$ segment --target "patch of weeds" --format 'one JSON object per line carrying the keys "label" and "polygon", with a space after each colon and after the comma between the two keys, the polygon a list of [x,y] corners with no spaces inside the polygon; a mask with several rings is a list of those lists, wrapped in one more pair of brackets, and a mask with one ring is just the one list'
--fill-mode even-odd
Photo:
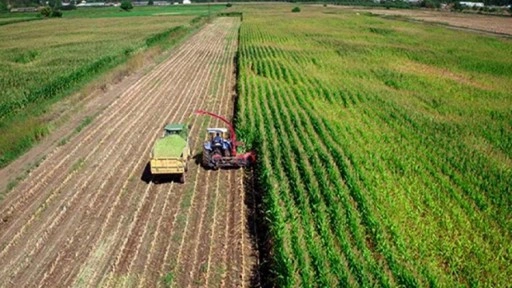
{"label": "patch of weeds", "polygon": [[0,193],[0,201],[4,199],[4,197],[18,185],[21,181],[25,179],[27,175],[41,164],[46,158],[46,156],[43,156],[36,161],[31,164],[19,175],[15,178],[10,180],[7,185],[3,192]]}
{"label": "patch of weeds", "polygon": [[6,192],[8,192],[15,188],[18,184],[23,178],[22,176],[20,176],[16,177],[16,178],[9,181],[6,188]]}
{"label": "patch of weeds", "polygon": [[215,210],[215,206],[213,202],[214,201],[212,201],[208,203],[207,210],[207,214],[209,218],[212,218],[214,214]]}
{"label": "patch of weeds", "polygon": [[79,286],[83,286],[85,283],[85,279],[82,277],[80,277],[77,282],[78,287]]}
{"label": "patch of weeds", "polygon": [[204,283],[203,279],[199,278],[198,278],[194,280],[193,283],[198,286],[199,286],[199,287],[204,285]]}
{"label": "patch of weeds", "polygon": [[70,170],[70,172],[74,172],[78,170],[84,166],[85,162],[86,161],[82,158],[81,158],[77,160],[72,166]]}
{"label": "patch of weeds", "polygon": [[80,124],[80,125],[75,128],[75,132],[78,133],[82,130],[88,125],[92,122],[93,118],[94,117],[88,116],[84,118]]}
{"label": "patch of weeds", "polygon": [[223,276],[227,271],[227,269],[223,266],[225,265],[220,265],[222,266],[218,266],[215,270],[215,273],[212,278],[212,283],[216,284],[218,283],[220,284],[222,280]]}
{"label": "patch of weeds", "polygon": [[191,188],[189,189],[187,189],[186,194],[188,197],[185,198],[181,203],[181,209],[185,209],[190,207],[192,199],[192,197],[193,189]]}
{"label": "patch of weeds", "polygon": [[169,272],[164,276],[162,277],[162,281],[164,285],[164,287],[171,287],[172,284],[174,279],[174,275],[170,272]]}
{"label": "patch of weeds", "polygon": [[370,32],[381,35],[385,36],[388,35],[392,34],[394,31],[390,29],[374,27],[370,27],[369,30]]}
{"label": "patch of weeds", "polygon": [[69,142],[69,137],[66,137],[62,139],[58,142],[57,146],[62,146]]}
{"label": "patch of weeds", "polygon": [[177,223],[181,226],[185,224],[187,218],[186,215],[182,214],[181,214],[177,216]]}
{"label": "patch of weeds", "polygon": [[39,54],[39,52],[34,50],[30,50],[23,52],[14,56],[13,61],[17,63],[26,64],[32,62]]}
{"label": "patch of weeds", "polygon": [[200,274],[204,275],[207,271],[207,263],[202,263],[200,266],[199,270]]}

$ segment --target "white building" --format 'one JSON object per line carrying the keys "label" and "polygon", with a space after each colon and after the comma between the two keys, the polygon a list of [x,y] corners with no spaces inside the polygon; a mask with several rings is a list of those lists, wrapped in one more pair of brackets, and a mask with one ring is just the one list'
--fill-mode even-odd
{"label": "white building", "polygon": [[75,6],[78,7],[95,7],[106,6],[104,2],[94,2],[88,3],[86,2],[88,1],[84,0]]}
{"label": "white building", "polygon": [[183,0],[183,4],[186,5],[187,4],[191,4],[191,1],[189,0]]}
{"label": "white building", "polygon": [[459,2],[462,6],[471,7],[476,7],[481,8],[479,7],[484,7],[484,3],[482,2]]}

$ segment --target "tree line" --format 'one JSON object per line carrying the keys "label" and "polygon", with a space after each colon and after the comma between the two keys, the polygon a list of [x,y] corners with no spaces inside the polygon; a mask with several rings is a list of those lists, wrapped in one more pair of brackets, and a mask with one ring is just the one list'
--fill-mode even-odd
{"label": "tree line", "polygon": [[[372,0],[335,0],[331,1],[319,0],[293,0],[289,1],[271,0],[259,0],[256,2],[290,2],[299,3],[303,2],[310,3],[318,3],[338,5],[350,5],[377,6],[386,5],[388,6],[406,8],[411,7],[411,3],[406,0],[381,0],[377,3]],[[47,1],[43,0],[0,0],[0,11],[7,11],[11,8],[26,7],[34,7],[45,6]],[[425,6],[431,8],[438,7],[442,4],[454,4],[460,2],[453,0],[423,0],[416,5]],[[487,6],[503,6],[512,5],[512,0],[473,0],[469,2],[482,2]],[[47,6],[54,7],[55,4],[60,5],[61,0],[50,0]],[[211,0],[194,0],[195,3],[213,3],[218,2]],[[70,2],[75,4],[80,2],[80,0],[65,0],[62,2]],[[227,2],[247,2],[252,0],[230,0]],[[114,2],[121,2],[119,1],[109,0],[99,1],[102,2],[109,3]],[[91,2],[99,2],[95,0],[90,1]],[[175,2],[174,0],[167,2]],[[130,1],[133,2],[139,2],[137,1]],[[148,2],[146,1],[139,1],[142,2]],[[154,1],[150,0],[148,1],[153,2]]]}

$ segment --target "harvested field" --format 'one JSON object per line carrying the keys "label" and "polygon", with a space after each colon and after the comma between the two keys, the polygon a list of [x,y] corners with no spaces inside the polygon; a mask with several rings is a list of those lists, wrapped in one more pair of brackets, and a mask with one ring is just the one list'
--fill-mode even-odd
{"label": "harvested field", "polygon": [[399,16],[421,21],[439,23],[455,27],[458,27],[486,32],[510,35],[512,36],[512,17],[507,17],[491,16],[470,14],[456,13],[445,11],[415,10],[407,10],[405,9],[401,10],[379,9],[364,9],[359,11],[370,12],[374,14],[386,16]]}
{"label": "harvested field", "polygon": [[249,283],[255,259],[245,221],[243,170],[207,171],[190,162],[186,185],[170,182],[153,184],[147,165],[150,150],[165,124],[171,122],[191,123],[192,148],[194,154],[199,154],[206,127],[220,125],[209,118],[192,116],[194,110],[203,109],[231,116],[234,105],[234,58],[237,47],[237,35],[240,22],[237,18],[218,18],[176,49],[170,58],[131,85],[85,128],[67,143],[51,150],[44,161],[10,192],[0,204],[0,287],[54,287],[59,286],[98,287],[151,287],[158,286],[197,287],[201,286],[242,287]]}

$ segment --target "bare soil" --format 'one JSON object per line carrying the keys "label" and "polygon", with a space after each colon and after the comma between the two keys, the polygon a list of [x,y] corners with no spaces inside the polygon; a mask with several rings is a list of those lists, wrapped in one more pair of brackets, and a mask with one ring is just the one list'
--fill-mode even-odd
{"label": "bare soil", "polygon": [[[165,124],[171,122],[191,123],[192,146],[194,154],[199,154],[207,126],[222,125],[215,120],[192,114],[195,110],[202,109],[229,116],[233,113],[235,80],[234,59],[237,48],[237,36],[240,20],[235,18],[218,18],[173,51],[169,58],[144,75],[133,76],[122,82],[101,101],[92,96],[84,106],[99,113],[90,124],[64,144],[58,145],[51,141],[36,148],[31,157],[24,156],[23,161],[1,170],[2,179],[14,178],[20,167],[35,160],[33,155],[43,155],[45,159],[24,178],[5,198],[0,204],[0,287],[65,287],[70,286],[93,287],[153,287],[162,286],[185,287],[242,287],[250,285],[257,259],[257,253],[251,242],[247,224],[243,170],[206,171],[191,159],[185,185],[163,179],[156,185],[148,171],[147,164],[150,150]],[[69,121],[81,122],[80,115]]]}
{"label": "bare soil", "polygon": [[456,13],[448,11],[416,10],[398,9],[400,10],[384,9],[357,9],[357,11],[368,12],[375,14],[387,16],[400,16],[409,18],[414,20],[444,24],[450,26],[491,33],[503,34],[512,36],[512,17],[500,16],[492,16],[464,13]]}

